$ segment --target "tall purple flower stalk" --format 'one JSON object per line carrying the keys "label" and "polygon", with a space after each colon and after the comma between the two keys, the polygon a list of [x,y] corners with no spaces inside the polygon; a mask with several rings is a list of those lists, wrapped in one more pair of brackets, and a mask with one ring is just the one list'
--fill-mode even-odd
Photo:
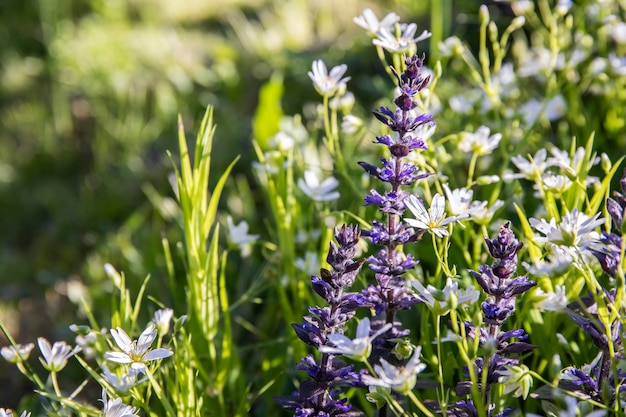
{"label": "tall purple flower stalk", "polygon": [[[479,338],[479,346],[484,350],[484,357],[477,358],[474,363],[474,369],[483,392],[489,393],[490,386],[498,381],[507,366],[515,366],[519,364],[519,358],[514,356],[531,350],[536,347],[523,341],[529,337],[523,329],[503,331],[502,327],[506,320],[514,314],[516,306],[516,297],[532,288],[536,283],[523,276],[514,277],[518,264],[517,254],[524,244],[518,241],[507,222],[500,229],[498,236],[494,239],[485,239],[489,252],[495,260],[491,266],[481,265],[478,272],[469,270],[487,296],[486,300],[482,303],[483,320],[484,326],[477,327],[469,323],[465,323],[467,334],[472,339]],[[452,415],[459,417],[479,416],[474,402],[472,398],[455,403]],[[472,381],[458,383],[456,390],[458,396],[471,394]],[[491,417],[502,417],[510,415],[511,409],[506,409],[496,414],[490,414],[495,405],[488,404],[487,411]],[[510,341],[515,338],[519,341]]]}
{"label": "tall purple flower stalk", "polygon": [[[361,231],[355,226],[344,226],[335,230],[336,243],[332,242],[327,258],[332,270],[322,269],[320,275],[312,277],[313,290],[328,303],[325,307],[312,306],[303,323],[292,325],[301,340],[322,352],[318,361],[311,355],[303,358],[297,369],[307,372],[309,380],[302,382],[298,390],[290,396],[275,398],[283,407],[294,411],[294,416],[348,416],[355,412],[341,394],[344,386],[364,386],[360,374],[355,373],[352,366],[347,366],[334,354],[320,347],[329,345],[330,335],[341,334],[346,324],[355,314],[358,307],[374,308],[377,316],[371,329],[378,334],[368,361],[373,364],[380,363],[381,358],[392,364],[405,363],[410,355],[393,354],[398,339],[409,334],[395,319],[396,311],[409,308],[419,301],[402,275],[418,263],[409,255],[405,255],[397,248],[401,245],[419,240],[423,232],[418,233],[403,223],[401,217],[406,209],[404,200],[410,195],[400,187],[409,186],[428,175],[419,173],[417,167],[404,158],[415,149],[426,149],[424,141],[415,134],[416,129],[426,123],[433,123],[431,115],[416,115],[416,94],[428,85],[430,78],[419,73],[425,57],[413,56],[404,60],[405,70],[400,73],[392,69],[397,78],[400,94],[394,101],[397,110],[381,107],[373,112],[376,118],[391,129],[393,133],[377,137],[375,143],[386,146],[391,154],[389,158],[381,158],[380,168],[365,162],[358,163],[371,175],[389,186],[382,194],[374,189],[364,198],[366,205],[376,205],[385,217],[384,222],[373,221],[369,230]],[[375,273],[376,283],[357,293],[348,291],[363,263],[354,259],[361,233],[381,249],[366,260],[371,270]]]}
{"label": "tall purple flower stalk", "polygon": [[[357,226],[344,226],[335,229],[334,234],[337,243],[331,242],[327,260],[332,269],[321,269],[320,276],[313,276],[311,280],[313,289],[328,304],[323,307],[313,306],[309,308],[310,315],[304,317],[304,323],[292,325],[298,337],[307,344],[317,349],[327,343],[328,335],[342,333],[344,325],[355,315],[357,308],[365,304],[365,299],[360,293],[348,292],[364,261],[355,261],[356,246],[360,238],[360,232]],[[342,387],[360,385],[360,378],[351,365],[346,366],[340,359],[329,353],[323,353],[318,361],[311,355],[306,356],[296,368],[305,371],[310,379],[302,382],[298,391],[289,396],[276,398],[277,402],[287,409],[294,411],[294,415],[299,417],[314,416],[318,417],[347,416],[352,408],[345,398],[341,398]]]}
{"label": "tall purple flower stalk", "polygon": [[423,231],[417,232],[402,221],[402,216],[407,208],[404,201],[410,195],[401,187],[410,187],[417,181],[429,175],[420,173],[415,165],[405,159],[411,151],[428,149],[423,140],[416,135],[416,129],[425,124],[434,124],[431,114],[417,114],[416,95],[429,84],[430,77],[422,75],[420,71],[425,57],[414,56],[404,59],[405,69],[400,74],[392,66],[392,71],[396,76],[400,94],[394,101],[396,109],[381,107],[373,111],[374,116],[394,133],[377,137],[374,143],[387,146],[391,158],[381,158],[380,168],[365,162],[358,162],[371,176],[387,184],[388,189],[382,194],[373,188],[365,198],[366,205],[376,205],[385,217],[384,222],[373,221],[369,230],[362,232],[371,242],[379,247],[377,253],[366,260],[370,268],[375,274],[376,283],[363,290],[369,305],[375,310],[377,317],[376,325],[380,327],[387,323],[393,324],[391,329],[378,338],[373,351],[372,359],[375,363],[380,358],[396,363],[398,358],[391,354],[399,338],[408,334],[394,318],[399,310],[411,308],[418,300],[402,275],[418,263],[410,254],[403,254],[397,247],[421,239]]}

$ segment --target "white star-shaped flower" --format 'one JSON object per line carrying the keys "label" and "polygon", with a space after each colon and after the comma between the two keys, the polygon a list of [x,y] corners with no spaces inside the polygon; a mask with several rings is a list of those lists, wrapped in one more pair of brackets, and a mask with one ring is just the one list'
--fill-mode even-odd
{"label": "white star-shaped flower", "polygon": [[345,84],[350,80],[350,77],[346,77],[342,78],[347,70],[347,65],[343,64],[333,67],[329,74],[325,63],[321,60],[315,60],[312,65],[312,71],[309,71],[308,74],[319,94],[323,96],[331,96],[341,88],[345,88]]}
{"label": "white star-shaped flower", "polygon": [[413,44],[429,38],[432,34],[425,29],[420,36],[414,38],[418,26],[414,23],[406,25],[406,26],[399,37],[396,37],[388,28],[381,28],[377,33],[377,38],[373,39],[373,44],[381,47],[392,53],[402,53],[407,51]]}
{"label": "white star-shaped flower", "polygon": [[339,182],[332,176],[320,182],[320,180],[315,172],[311,170],[306,170],[304,173],[304,179],[298,179],[298,185],[301,190],[314,201],[328,201],[337,199],[340,195],[338,191],[332,191],[338,186]]}
{"label": "white star-shaped flower", "polygon": [[25,345],[20,344],[16,344],[15,347],[13,346],[2,347],[0,350],[0,355],[6,360],[11,363],[16,363],[19,361],[23,361],[27,360],[31,352],[34,347],[34,343],[29,343]]}
{"label": "white star-shaped flower", "polygon": [[40,360],[44,368],[52,372],[57,372],[63,369],[66,365],[70,357],[82,349],[77,345],[73,350],[65,341],[56,342],[51,346],[49,341],[42,337],[37,339],[40,350],[43,356]]}
{"label": "white star-shaped flower", "polygon": [[496,149],[502,137],[501,133],[496,133],[490,136],[490,129],[485,126],[480,126],[475,133],[465,132],[461,135],[461,140],[458,145],[459,150],[466,152],[473,152],[480,156],[490,154],[495,149]]}
{"label": "white star-shaped flower", "polygon": [[534,238],[538,242],[549,243],[583,250],[599,240],[599,234],[594,229],[604,223],[605,219],[599,219],[600,212],[592,218],[574,208],[571,212],[563,216],[559,224],[556,223],[556,219],[552,218],[548,224],[544,219],[538,220],[532,217],[530,220],[530,225],[539,232],[544,235]]}
{"label": "white star-shaped flower", "polygon": [[155,311],[152,322],[153,322],[157,330],[158,335],[162,336],[168,333],[170,325],[171,319],[172,321],[174,311],[170,308],[166,308],[164,309],[160,309]]}
{"label": "white star-shaped flower", "polygon": [[544,276],[551,276],[556,277],[565,273],[572,265],[574,258],[570,251],[565,249],[561,246],[552,244],[550,246],[550,250],[549,254],[545,256],[543,260],[537,260],[532,264],[522,262],[522,264],[528,272],[533,275]]}
{"label": "white star-shaped flower", "polygon": [[107,366],[103,364],[102,367],[104,373],[101,375],[105,381],[115,389],[118,393],[122,394],[126,394],[130,389],[139,384],[147,380],[147,377],[142,379],[138,379],[137,374],[131,374],[123,373],[119,376],[110,371]]}
{"label": "white star-shaped flower", "polygon": [[448,236],[449,232],[444,226],[448,224],[469,217],[468,213],[458,215],[449,217],[445,217],[445,198],[439,194],[435,194],[432,200],[429,210],[427,210],[421,200],[416,195],[411,195],[405,199],[405,205],[416,218],[404,218],[405,222],[414,227],[420,229],[427,230],[439,237]]}
{"label": "white star-shaped flower", "polygon": [[362,379],[364,384],[370,387],[377,386],[389,388],[398,393],[405,395],[414,388],[417,381],[417,374],[423,371],[427,366],[420,361],[421,350],[421,346],[417,346],[413,355],[406,365],[402,366],[395,366],[391,364],[384,359],[380,359],[380,365],[375,365],[374,369],[378,377],[374,377],[369,375],[363,375]]}
{"label": "white star-shaped flower", "polygon": [[380,22],[374,12],[370,8],[365,8],[361,16],[355,17],[353,18],[353,22],[365,29],[372,35],[377,35],[375,34],[384,28],[390,31],[396,23],[399,22],[400,18],[396,13],[390,13],[386,15]]}
{"label": "white star-shaped flower", "polygon": [[558,165],[558,159],[553,157],[547,157],[547,150],[543,147],[533,156],[528,156],[528,159],[523,157],[521,154],[510,158],[514,165],[518,168],[520,174],[511,176],[509,178],[525,178],[529,180],[539,179],[546,171],[550,167]]}
{"label": "white star-shaped flower", "polygon": [[249,224],[244,220],[235,225],[231,216],[227,216],[227,222],[229,234],[229,239],[233,245],[240,247],[244,246],[249,243],[253,242],[261,236],[257,234],[249,234]]}
{"label": "white star-shaped flower", "polygon": [[121,398],[117,398],[108,400],[105,388],[102,391],[102,399],[100,400],[103,404],[103,417],[139,417],[137,413],[137,409],[123,403]]}
{"label": "white star-shaped flower", "polygon": [[431,285],[424,287],[419,281],[415,280],[411,282],[418,294],[418,299],[425,303],[438,315],[444,315],[448,313],[452,305],[472,304],[476,302],[480,296],[480,292],[471,286],[464,290],[458,288],[458,281],[453,280],[448,276],[444,289],[439,290]]}
{"label": "white star-shaped flower", "polygon": [[541,311],[551,311],[564,312],[567,308],[569,302],[566,295],[566,289],[564,285],[556,285],[555,292],[553,293],[547,293],[539,288],[536,288],[535,295],[541,299],[533,305]]}
{"label": "white star-shaped flower", "polygon": [[110,330],[112,336],[122,352],[112,351],[104,353],[104,358],[110,361],[125,364],[130,364],[131,373],[144,373],[146,370],[146,362],[169,357],[174,354],[171,350],[160,348],[149,350],[150,347],[157,335],[157,331],[154,324],[152,322],[140,336],[138,340],[133,341],[123,329],[119,328]]}
{"label": "white star-shaped flower", "polygon": [[320,352],[325,353],[339,354],[347,356],[357,361],[365,362],[369,357],[371,352],[371,344],[374,339],[387,331],[387,330],[393,326],[389,323],[386,324],[370,336],[370,322],[369,318],[364,318],[358,323],[355,340],[340,334],[331,334],[327,337],[334,346],[321,346],[319,349]]}
{"label": "white star-shaped flower", "polygon": [[563,175],[559,175],[550,173],[547,173],[542,176],[542,184],[544,190],[558,194],[565,192],[573,183],[567,176]]}

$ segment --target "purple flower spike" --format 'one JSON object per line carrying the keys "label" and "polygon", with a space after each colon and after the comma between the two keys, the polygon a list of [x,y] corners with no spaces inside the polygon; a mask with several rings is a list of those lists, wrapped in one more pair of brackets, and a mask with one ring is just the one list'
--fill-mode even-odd
{"label": "purple flower spike", "polygon": [[[495,345],[495,354],[482,358],[477,358],[474,364],[479,381],[486,381],[486,386],[482,388],[488,391],[491,385],[498,382],[513,367],[518,366],[520,361],[518,355],[532,350],[538,347],[523,341],[528,338],[528,334],[522,329],[514,329],[503,332],[501,328],[504,322],[513,315],[516,309],[516,297],[536,285],[525,276],[521,277],[513,277],[517,267],[517,253],[524,245],[518,241],[507,222],[500,229],[498,236],[494,239],[485,239],[489,252],[495,260],[491,266],[479,265],[479,272],[469,270],[470,273],[488,296],[482,304],[483,321],[487,326],[477,327],[466,321],[465,326],[468,337],[478,341],[481,347],[489,346],[488,350],[493,350]],[[471,399],[455,403],[453,410],[454,416],[470,416],[477,415]],[[457,395],[470,395],[473,381],[461,381],[456,388]],[[496,414],[491,413],[495,408],[495,404],[490,404],[488,410],[488,416],[507,416],[513,412],[509,409],[505,409]],[[484,364],[485,360],[489,361],[486,370]],[[510,343],[510,339],[519,339]],[[486,380],[482,375],[486,372]]]}

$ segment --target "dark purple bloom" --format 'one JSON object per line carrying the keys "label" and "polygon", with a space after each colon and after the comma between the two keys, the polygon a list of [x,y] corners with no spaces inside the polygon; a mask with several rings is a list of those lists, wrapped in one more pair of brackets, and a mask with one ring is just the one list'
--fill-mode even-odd
{"label": "dark purple bloom", "polygon": [[373,271],[388,275],[394,275],[398,276],[415,267],[419,263],[408,253],[404,259],[401,253],[395,251],[389,254],[386,249],[382,249],[376,256],[372,256],[367,259],[369,266]]}
{"label": "dark purple bloom", "polygon": [[620,185],[622,193],[615,191],[613,193],[615,199],[608,198],[606,204],[607,210],[611,216],[613,220],[614,224],[617,229],[621,231],[624,217],[626,213],[626,168],[624,174],[620,181]]}
{"label": "dark purple bloom", "polygon": [[571,319],[586,333],[591,337],[594,343],[599,349],[603,350],[607,349],[608,345],[608,339],[604,331],[604,327],[600,321],[594,318],[585,317],[569,310],[567,312]]}
{"label": "dark purple bloom", "polygon": [[[384,182],[390,183],[396,187],[402,185],[410,185],[421,179],[426,178],[432,174],[426,173],[421,173],[418,171],[416,166],[410,163],[404,163],[395,159],[389,160],[381,157],[382,169],[365,162],[359,162],[359,165],[363,167],[367,173]],[[396,164],[398,164],[398,168],[396,168]]]}
{"label": "dark purple bloom", "polygon": [[[590,249],[591,253],[597,258],[600,263],[603,270],[611,277],[615,278],[619,266],[621,262],[620,254],[621,256],[622,239],[618,234],[603,232],[598,245],[595,246]],[[608,206],[608,200],[607,202],[607,208]]]}
{"label": "dark purple bloom", "polygon": [[376,190],[371,190],[369,195],[366,195],[364,199],[367,205],[378,205],[381,212],[389,214],[394,214],[399,215],[403,213],[406,208],[403,202],[404,198],[409,194],[400,191],[396,192],[391,191],[384,193],[384,195],[379,194]]}
{"label": "dark purple bloom", "polygon": [[326,341],[326,337],[318,327],[308,322],[305,322],[301,324],[292,324],[292,328],[293,327],[298,337],[307,344],[316,347],[323,345]]}
{"label": "dark purple bloom", "polygon": [[[529,337],[523,329],[501,330],[502,325],[516,310],[516,297],[536,285],[526,277],[513,277],[517,267],[517,253],[524,245],[516,239],[508,222],[500,228],[498,236],[494,239],[485,239],[489,251],[494,260],[491,266],[479,265],[479,272],[469,270],[470,274],[474,277],[487,296],[482,305],[483,321],[487,326],[477,327],[465,321],[466,332],[469,338],[478,339],[480,346],[491,351],[495,348],[494,354],[476,358],[474,365],[477,376],[477,381],[462,381],[456,385],[456,395],[470,395],[472,384],[478,381],[486,381],[486,385],[480,388],[485,391],[489,391],[492,385],[496,383],[508,367],[519,365],[519,358],[515,356],[532,350],[537,347],[523,341]],[[470,416],[478,415],[471,399],[456,403],[452,409],[455,416]],[[491,414],[496,405],[490,403],[488,416],[509,416],[512,412],[509,408],[497,414]],[[509,341],[516,338],[520,341]],[[466,375],[470,376],[467,368]]]}

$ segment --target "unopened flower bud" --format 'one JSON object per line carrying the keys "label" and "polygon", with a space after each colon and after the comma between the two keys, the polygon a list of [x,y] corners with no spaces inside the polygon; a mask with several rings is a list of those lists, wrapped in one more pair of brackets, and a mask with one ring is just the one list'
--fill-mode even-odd
{"label": "unopened flower bud", "polygon": [[603,152],[601,155],[601,166],[605,173],[607,173],[611,170],[612,166],[612,163],[610,159],[607,154]]}
{"label": "unopened flower bud", "polygon": [[490,19],[490,16],[488,8],[485,4],[484,4],[480,6],[479,13],[481,27],[483,25],[487,25]]}

